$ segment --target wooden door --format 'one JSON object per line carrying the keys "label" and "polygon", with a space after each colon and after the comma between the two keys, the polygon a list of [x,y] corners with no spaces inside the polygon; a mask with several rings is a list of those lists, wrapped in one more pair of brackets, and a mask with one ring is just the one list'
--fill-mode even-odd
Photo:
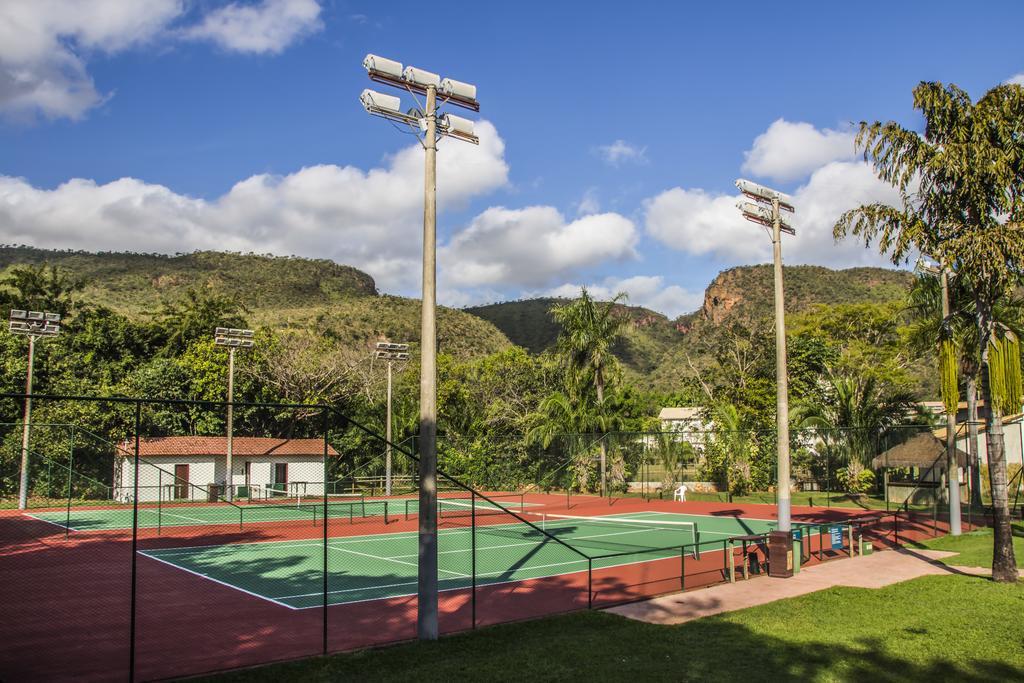
{"label": "wooden door", "polygon": [[287,484],[288,480],[287,473],[287,463],[274,463],[274,487],[278,490],[287,491]]}
{"label": "wooden door", "polygon": [[176,464],[174,467],[175,482],[174,483],[174,499],[187,499],[189,496],[189,464]]}

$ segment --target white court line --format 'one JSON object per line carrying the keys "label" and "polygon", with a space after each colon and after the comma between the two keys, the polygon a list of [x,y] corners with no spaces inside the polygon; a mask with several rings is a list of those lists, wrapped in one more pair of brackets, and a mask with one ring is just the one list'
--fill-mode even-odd
{"label": "white court line", "polygon": [[287,608],[293,610],[300,609],[261,594],[246,590],[238,586],[217,579],[185,567],[167,561],[149,554],[144,551],[136,551],[140,554],[146,557],[191,574],[254,597],[262,599]]}
{"label": "white court line", "polygon": [[[386,557],[382,557],[345,548],[334,548],[329,543],[327,548],[358,555],[381,561],[391,562],[419,568],[417,564],[393,558]],[[468,575],[439,568],[438,571],[456,575],[461,578],[472,578]]]}
{"label": "white court line", "polygon": [[66,530],[75,531],[79,531],[74,527],[70,527],[65,524],[46,519],[35,515],[31,513],[22,513],[24,516],[58,526],[60,528]]}

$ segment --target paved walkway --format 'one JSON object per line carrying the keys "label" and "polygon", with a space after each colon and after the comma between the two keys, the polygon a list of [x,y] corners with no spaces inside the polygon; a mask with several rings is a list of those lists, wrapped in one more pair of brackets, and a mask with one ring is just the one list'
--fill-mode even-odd
{"label": "paved walkway", "polygon": [[676,624],[724,612],[732,611],[809,593],[835,586],[878,588],[922,576],[953,573],[986,576],[990,575],[990,569],[969,567],[949,567],[935,560],[957,554],[943,551],[900,549],[876,552],[867,556],[834,560],[802,569],[800,573],[789,579],[761,577],[732,584],[728,583],[690,592],[664,596],[641,602],[611,608],[607,611],[638,620],[658,624]]}

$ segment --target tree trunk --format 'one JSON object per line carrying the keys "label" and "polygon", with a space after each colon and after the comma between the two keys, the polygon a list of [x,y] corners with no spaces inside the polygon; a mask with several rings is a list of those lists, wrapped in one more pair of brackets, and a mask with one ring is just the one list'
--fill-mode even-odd
{"label": "tree trunk", "polygon": [[[607,487],[607,451],[603,432],[600,442],[600,486],[601,496],[605,498],[608,494]],[[595,371],[595,379],[598,405],[602,407],[604,396],[604,386],[603,377],[600,367]]]}
{"label": "tree trunk", "polygon": [[971,470],[971,506],[982,507],[980,464],[980,458],[978,432],[978,389],[976,376],[968,375],[966,382],[966,389],[968,409],[968,436]]}
{"label": "tree trunk", "polygon": [[982,365],[982,385],[983,397],[988,407],[987,428],[987,458],[992,499],[994,543],[992,569],[993,580],[999,582],[1016,582],[1018,578],[1008,504],[1007,474],[1002,417],[1001,412],[992,398],[988,369],[988,346],[993,334],[994,327],[989,308],[978,301],[977,311]]}

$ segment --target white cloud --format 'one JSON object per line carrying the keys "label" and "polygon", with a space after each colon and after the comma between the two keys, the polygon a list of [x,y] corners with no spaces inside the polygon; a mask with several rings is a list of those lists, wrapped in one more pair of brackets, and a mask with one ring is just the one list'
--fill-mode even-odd
{"label": "white cloud", "polygon": [[624,163],[647,163],[646,152],[647,148],[638,146],[623,140],[619,139],[610,144],[597,147],[596,151],[599,156],[609,165],[617,167]]}
{"label": "white cloud", "polygon": [[104,99],[86,70],[84,54],[95,52],[115,53],[149,41],[184,10],[183,0],[78,0],[71,2],[60,0],[5,0],[0,5],[0,111],[14,117],[29,118],[38,115],[48,118],[79,118],[87,110],[101,103]]}
{"label": "white cloud", "polygon": [[[384,289],[412,288],[419,282],[423,173],[422,150],[417,144],[394,155],[384,167],[366,171],[350,166],[323,165],[304,168],[287,176],[255,175],[236,184],[229,192],[211,201],[182,196],[163,186],[128,178],[101,185],[86,179],[73,179],[52,190],[35,188],[22,179],[0,176],[0,241],[54,248],[148,251],[167,253],[205,249],[266,252],[330,258],[368,270]],[[503,142],[489,122],[478,123],[481,145],[444,145],[439,154],[439,211],[504,186],[508,173]]]}
{"label": "white cloud", "polygon": [[[677,285],[665,286],[663,276],[635,276],[626,278],[606,278],[600,282],[586,285],[591,296],[598,300],[609,300],[622,291],[628,295],[628,304],[647,308],[664,314],[671,319],[698,309],[703,301],[703,292],[691,292]],[[543,295],[574,298],[579,297],[582,285],[567,283],[543,292]]]}
{"label": "white cloud", "polygon": [[521,209],[489,208],[477,216],[466,229],[455,235],[438,253],[446,286],[467,288],[505,286],[538,287],[578,270],[611,260],[635,258],[636,228],[629,219],[614,213],[588,215],[569,222],[554,207],[534,206]]}
{"label": "white cloud", "polygon": [[580,200],[576,205],[576,211],[578,216],[582,216],[594,214],[600,212],[600,202],[596,188],[592,187],[586,190]]}
{"label": "white cloud", "polygon": [[[844,211],[872,202],[897,203],[899,196],[891,187],[877,178],[868,164],[862,161],[832,160],[817,165],[806,182],[793,193],[797,211],[792,220],[797,235],[784,238],[783,257],[787,263],[810,263],[838,267],[858,265],[888,265],[889,261],[872,249],[865,249],[863,243],[851,238],[835,243],[832,236],[832,226]],[[703,190],[675,187],[645,201],[645,229],[649,235],[676,250],[698,256],[711,255],[722,260],[749,264],[771,261],[771,243],[760,227],[743,219],[735,204],[740,199],[739,195],[710,193]],[[775,122],[766,134],[757,139],[764,139],[780,122]],[[809,139],[829,137],[815,132]]]}
{"label": "white cloud", "polygon": [[213,41],[229,50],[253,53],[278,53],[297,40],[321,28],[319,3],[315,0],[264,0],[254,5],[234,3],[211,10],[190,27],[175,26],[187,16],[189,4],[184,0],[1,0],[0,5],[0,113],[13,118],[30,120],[36,117],[79,119],[89,110],[103,103],[110,95],[99,90],[87,70],[88,58],[98,53],[111,55],[157,41],[183,37]]}
{"label": "white cloud", "polygon": [[751,233],[751,224],[743,220],[735,205],[737,197],[730,195],[713,194],[700,189],[686,189],[677,187],[663,192],[644,202],[645,224],[647,232],[656,239],[674,249],[696,255],[712,255],[724,259],[733,258],[748,262],[757,262],[770,252],[770,247],[766,246]]}
{"label": "white cloud", "polygon": [[1015,75],[1006,81],[1004,82],[1007,84],[1013,84],[1020,85],[1024,86],[1024,73],[1020,73]]}
{"label": "white cloud", "polygon": [[751,149],[745,153],[745,161],[741,170],[755,175],[785,182],[803,178],[816,169],[832,161],[852,160],[856,156],[853,131],[820,130],[806,122],[790,122],[779,118],[763,133],[756,138]]}
{"label": "white cloud", "polygon": [[[891,264],[874,249],[865,249],[862,242],[849,238],[837,243],[833,240],[832,227],[843,212],[865,203],[897,203],[899,198],[895,191],[876,177],[866,162],[831,162],[814,171],[808,182],[793,193],[797,212],[792,220],[797,235],[784,237],[783,256],[786,263],[807,263],[837,267]],[[771,261],[771,241],[762,228],[743,219],[735,205],[741,196],[708,193],[698,189],[672,188],[645,202],[645,228],[650,235],[674,249],[694,255],[708,255],[745,264]]]}
{"label": "white cloud", "polygon": [[321,8],[317,0],[263,0],[257,4],[243,4],[235,2],[208,13],[199,24],[184,31],[185,36],[192,39],[209,40],[229,50],[246,53],[280,53],[294,42],[323,28],[323,23],[320,18]]}

